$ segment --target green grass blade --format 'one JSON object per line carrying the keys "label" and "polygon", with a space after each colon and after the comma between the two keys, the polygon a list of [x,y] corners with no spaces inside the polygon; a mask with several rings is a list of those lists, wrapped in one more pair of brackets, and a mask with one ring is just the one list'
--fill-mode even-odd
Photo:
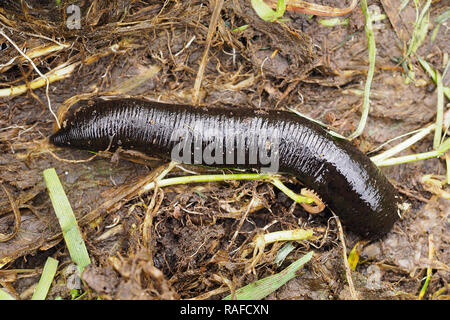
{"label": "green grass blade", "polygon": [[410,0],[403,0],[399,8],[399,13],[407,6]]}
{"label": "green grass blade", "polygon": [[320,19],[319,22],[322,25],[326,27],[333,27],[342,25],[347,26],[349,23],[349,18],[342,19],[340,18],[333,18],[329,19]]}
{"label": "green grass blade", "polygon": [[48,257],[43,269],[41,277],[38,284],[35,289],[34,293],[31,299],[34,300],[45,300],[57,270],[58,264],[58,260]]}
{"label": "green grass blade", "polygon": [[279,179],[275,177],[272,177],[270,181],[274,186],[275,186],[287,196],[293,200],[298,203],[310,203],[314,202],[313,199],[306,196],[303,196],[296,193],[290,189],[285,185]]}
{"label": "green grass blade", "polygon": [[[281,18],[284,14],[286,10],[286,4],[284,0],[278,0],[277,3],[276,12],[277,18]],[[287,21],[290,19],[284,19],[286,20],[280,19],[280,21]]]}
{"label": "green grass blade", "polygon": [[13,297],[8,293],[2,289],[0,289],[0,301],[3,300],[17,300]]}
{"label": "green grass blade", "polygon": [[273,9],[262,0],[251,0],[251,4],[253,8],[259,17],[265,21],[273,21],[283,16],[284,13],[286,9],[286,5],[284,0],[278,0],[277,3],[276,11],[272,10]]}
{"label": "green grass blade", "polygon": [[154,181],[146,185],[141,189],[140,193],[143,193],[155,188],[155,186],[162,187],[179,184],[195,183],[202,182],[213,182],[231,180],[266,180],[271,183],[283,192],[289,197],[293,200],[299,203],[311,203],[315,201],[311,198],[297,194],[287,187],[275,176],[269,173],[263,174],[264,173],[258,174],[246,173],[244,174],[233,174],[201,175],[185,176],[169,178],[157,181],[157,185]]}
{"label": "green grass blade", "polygon": [[447,138],[439,147],[438,149],[433,151],[416,154],[403,156],[394,158],[390,158],[375,162],[378,167],[385,166],[397,165],[399,164],[412,162],[422,160],[433,158],[436,158],[441,156],[450,149],[450,138]]}
{"label": "green grass blade", "polygon": [[288,107],[287,108],[287,109],[299,116],[307,119],[318,124],[319,125],[325,128],[328,133],[336,137],[347,140],[347,138],[333,131],[330,126],[327,125],[304,114],[301,113],[295,109]]}
{"label": "green grass blade", "polygon": [[253,8],[259,17],[265,21],[270,21],[275,19],[275,11],[270,8],[263,0],[251,0],[251,3]]}
{"label": "green grass blade", "polygon": [[244,31],[250,26],[248,25],[242,25],[242,26],[235,28],[231,31],[235,32],[240,31]]}
{"label": "green grass blade", "polygon": [[418,299],[421,300],[424,296],[428,287],[430,279],[431,279],[432,274],[432,270],[431,268],[427,268],[427,276],[426,276],[424,284],[419,294]]}
{"label": "green grass blade", "polygon": [[65,242],[72,260],[76,263],[81,272],[84,267],[85,267],[91,263],[90,259],[75,217],[67,197],[63,189],[62,185],[54,168],[44,170],[43,174],[44,178],[54,210],[62,230]]}
{"label": "green grass blade", "polygon": [[366,21],[365,26],[366,37],[368,42],[369,66],[365,85],[361,118],[357,128],[349,137],[348,139],[351,140],[361,135],[365,127],[367,120],[370,108],[370,91],[375,69],[376,55],[376,45],[372,21],[373,23],[372,17],[368,9],[367,2],[366,0],[361,0],[361,8]]}
{"label": "green grass blade", "polygon": [[414,135],[393,147],[377,155],[370,158],[376,165],[384,160],[389,158],[411,146],[418,141],[422,139],[434,130],[436,124],[433,124],[417,131]]}
{"label": "green grass blade", "polygon": [[412,54],[416,53],[417,50],[421,45],[425,39],[428,32],[429,16],[429,9],[431,5],[432,0],[427,0],[427,1],[415,22],[415,26],[411,40],[406,55],[407,58]]}
{"label": "green grass blade", "polygon": [[[430,76],[437,86],[437,83],[438,85],[437,79],[438,81],[436,71],[429,65],[427,61],[417,56],[417,58],[419,62],[424,69]],[[446,86],[443,86],[442,89],[445,95],[449,100],[450,98],[450,88]]]}
{"label": "green grass blade", "polygon": [[[237,300],[258,300],[262,299],[271,293],[275,291],[287,282],[292,279],[296,276],[296,272],[305,264],[310,261],[313,255],[313,251],[311,251],[305,255],[301,258],[296,261],[280,272],[249,284],[235,291],[235,296]],[[229,295],[222,300],[231,300],[231,295]]]}
{"label": "green grass blade", "polygon": [[433,143],[433,147],[434,149],[438,149],[441,143],[442,131],[444,111],[444,94],[443,87],[442,78],[439,72],[437,70],[436,73],[437,95],[437,109],[436,120],[435,133]]}
{"label": "green grass blade", "polygon": [[450,9],[449,9],[439,16],[434,20],[437,24],[432,33],[431,40],[431,42],[435,42],[434,41],[440,28],[440,25],[450,18]]}
{"label": "green grass blade", "polygon": [[444,22],[449,19],[450,19],[450,9],[447,10],[435,19],[435,23],[436,21],[439,25],[440,24]]}

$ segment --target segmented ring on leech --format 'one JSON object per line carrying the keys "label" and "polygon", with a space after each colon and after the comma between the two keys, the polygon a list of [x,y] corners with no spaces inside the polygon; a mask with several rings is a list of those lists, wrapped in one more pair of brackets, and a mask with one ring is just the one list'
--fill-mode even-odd
{"label": "segmented ring on leech", "polygon": [[308,197],[313,199],[315,205],[313,205],[306,203],[302,203],[300,204],[308,213],[315,214],[322,212],[325,208],[325,205],[321,198],[317,195],[314,191],[307,188],[302,188],[301,191],[301,195],[304,196]]}

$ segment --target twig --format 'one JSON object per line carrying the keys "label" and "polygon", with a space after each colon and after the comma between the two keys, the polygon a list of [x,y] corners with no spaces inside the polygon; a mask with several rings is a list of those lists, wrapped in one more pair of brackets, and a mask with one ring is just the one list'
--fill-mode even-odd
{"label": "twig", "polygon": [[[27,84],[24,84],[13,87],[0,89],[0,97],[10,97],[18,95],[25,93],[28,89],[36,89],[42,87],[45,83],[45,78],[40,77],[33,80]],[[50,83],[63,79],[67,77],[72,73],[76,66],[80,64],[80,62],[76,62],[70,65],[62,65],[57,67],[51,71],[46,74],[47,78],[49,79]]]}
{"label": "twig", "polygon": [[[64,46],[66,45],[62,43],[57,41],[57,40],[41,35],[24,31],[21,30],[20,33],[26,35],[43,39],[50,41],[60,46]],[[15,29],[6,25],[1,22],[0,21],[0,26],[3,28],[7,29],[11,31],[11,32],[16,30]]]}
{"label": "twig", "polygon": [[14,47],[25,59],[29,61],[33,68],[39,75],[41,77],[45,79],[46,83],[46,96],[49,110],[55,119],[59,129],[61,127],[58,119],[56,115],[52,109],[49,94],[49,82],[50,84],[48,77],[40,72],[40,71],[31,59],[15,44],[13,40],[8,37],[3,31],[4,30],[0,29],[0,34],[10,42]]}
{"label": "twig", "polygon": [[207,59],[212,38],[216,30],[218,20],[223,4],[223,0],[216,0],[214,10],[210,21],[209,28],[206,40],[206,47],[204,51],[203,55],[198,71],[196,79],[194,84],[193,101],[194,105],[198,104],[199,100],[199,96],[201,84],[203,79],[203,75],[207,64]]}
{"label": "twig", "polygon": [[[143,245],[146,247],[152,257],[152,245],[151,247],[152,229],[153,221],[156,214],[159,209],[161,204],[164,199],[164,194],[163,190],[156,187],[150,203],[147,209],[142,227],[143,228],[142,232],[143,236]],[[150,264],[153,265],[153,259],[150,259]],[[156,199],[159,195],[159,199],[156,203]]]}
{"label": "twig", "polygon": [[342,246],[342,250],[343,258],[346,274],[347,281],[349,286],[350,293],[352,297],[352,299],[357,300],[359,299],[357,291],[355,289],[352,278],[350,266],[347,257],[347,251],[344,236],[343,228],[340,221],[338,217],[333,213],[334,216],[338,227],[339,232],[339,236]]}
{"label": "twig", "polygon": [[[144,220],[143,225],[143,238],[144,246],[147,247],[147,250],[151,251],[151,242],[150,244],[151,236],[151,228],[153,223],[153,219],[161,204],[164,198],[164,191],[159,189],[158,182],[162,179],[176,166],[177,162],[171,161],[168,165],[153,181],[155,185],[154,192],[150,203],[147,209]],[[160,194],[160,197],[158,203],[156,203],[156,199],[158,194]]]}
{"label": "twig", "polygon": [[243,224],[247,217],[254,202],[255,196],[253,196],[245,212],[242,216],[240,220],[237,228],[227,247],[226,251],[229,251],[235,240]]}

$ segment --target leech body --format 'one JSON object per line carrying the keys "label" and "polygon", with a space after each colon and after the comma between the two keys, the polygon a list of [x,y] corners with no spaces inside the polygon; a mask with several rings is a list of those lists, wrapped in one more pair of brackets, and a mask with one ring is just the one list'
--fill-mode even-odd
{"label": "leech body", "polygon": [[[317,124],[289,112],[273,110],[265,111],[242,108],[203,108],[184,105],[165,104],[129,98],[125,99],[82,101],[64,119],[62,128],[50,137],[50,141],[57,146],[66,146],[93,151],[108,150],[113,151],[119,147],[140,151],[146,154],[166,159],[173,159],[175,148],[182,146],[184,151],[177,153],[194,160],[189,163],[225,168],[236,168],[259,169],[264,168],[268,164],[255,156],[253,147],[264,148],[265,144],[271,156],[278,161],[277,171],[295,175],[309,188],[314,190],[334,213],[338,215],[347,228],[365,238],[377,238],[387,233],[398,218],[399,195],[393,186],[371,160],[348,141],[331,136]],[[221,148],[211,149],[211,141],[222,142]],[[245,160],[235,152],[239,147],[244,151]],[[209,154],[209,158],[195,158],[196,151],[200,154]],[[246,137],[238,147],[239,137]],[[195,137],[201,137],[200,143],[196,142]]]}

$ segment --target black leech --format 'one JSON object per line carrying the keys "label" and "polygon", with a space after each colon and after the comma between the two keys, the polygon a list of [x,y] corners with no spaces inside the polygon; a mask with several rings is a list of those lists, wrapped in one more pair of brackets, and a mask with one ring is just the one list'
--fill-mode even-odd
{"label": "black leech", "polygon": [[[200,146],[203,151],[206,147],[205,143],[213,141],[223,142],[222,164],[212,165],[217,167],[240,168],[262,168],[262,163],[248,164],[253,142],[265,146],[267,133],[276,133],[279,140],[278,171],[295,175],[309,188],[315,191],[348,228],[366,238],[377,238],[387,233],[398,218],[398,206],[400,198],[394,187],[370,159],[348,141],[331,136],[317,124],[289,112],[272,110],[263,112],[244,108],[201,108],[185,105],[166,104],[135,99],[125,99],[103,100],[98,99],[92,105],[82,101],[65,119],[63,128],[51,136],[50,141],[56,145],[96,151],[108,149],[113,152],[119,145],[124,149],[131,149],[169,160],[174,147],[180,140],[175,141],[173,134],[185,137],[201,137],[203,142]],[[236,141],[241,135],[249,138],[244,146],[246,163],[239,165]],[[231,163],[227,159],[226,152],[234,152]],[[192,143],[188,148],[193,155],[196,147]]]}

